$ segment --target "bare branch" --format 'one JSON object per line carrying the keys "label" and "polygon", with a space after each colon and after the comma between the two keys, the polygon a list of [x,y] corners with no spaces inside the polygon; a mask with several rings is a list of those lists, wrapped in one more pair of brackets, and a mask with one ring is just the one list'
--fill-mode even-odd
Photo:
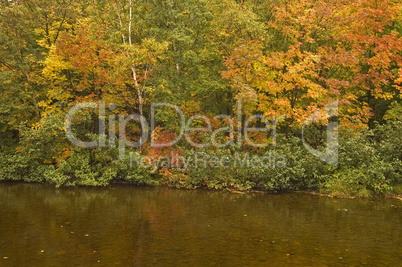
{"label": "bare branch", "polygon": [[12,66],[9,64],[5,62],[0,59],[0,63],[2,64],[11,70],[17,71],[16,70],[13,66]]}
{"label": "bare branch", "polygon": [[125,39],[123,31],[122,32],[123,26],[121,16],[119,9],[116,3],[115,6],[114,4],[119,20],[120,27],[122,38],[123,43],[125,46]]}
{"label": "bare branch", "polygon": [[130,0],[129,16],[129,37],[128,35],[129,39],[129,43],[130,47],[132,45],[131,36],[131,32],[132,16],[132,0]]}

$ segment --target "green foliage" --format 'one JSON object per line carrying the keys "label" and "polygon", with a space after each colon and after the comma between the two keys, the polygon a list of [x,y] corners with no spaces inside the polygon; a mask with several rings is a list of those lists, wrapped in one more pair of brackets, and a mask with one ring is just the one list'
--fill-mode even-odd
{"label": "green foliage", "polygon": [[72,154],[68,159],[61,161],[58,167],[50,166],[50,168],[45,171],[44,176],[47,182],[56,184],[56,186],[72,186],[76,185],[87,186],[105,186],[114,181],[124,181],[138,185],[151,185],[155,183],[151,178],[150,174],[140,169],[135,169],[130,166],[129,161],[123,161],[118,158],[118,152],[116,148],[99,148],[90,150],[81,148],[75,148]]}
{"label": "green foliage", "polygon": [[56,186],[60,186],[64,185],[69,186],[77,185],[86,186],[105,186],[113,182],[125,182],[137,185],[154,185],[156,181],[152,179],[151,173],[144,169],[135,168],[132,163],[139,155],[135,153],[127,153],[124,160],[119,158],[119,152],[117,147],[111,147],[107,146],[89,149],[77,147],[74,147],[70,157],[61,161],[57,167],[51,165],[44,175],[47,182],[56,184]]}
{"label": "green foliage", "polygon": [[398,187],[402,182],[402,160],[400,134],[402,127],[401,121],[388,121],[386,124],[377,126],[374,130],[368,130],[358,137],[344,136],[340,141],[339,156],[340,162],[338,168],[332,173],[322,177],[320,185],[322,192],[337,195],[359,195],[361,194],[366,195],[370,192],[377,194],[389,193],[394,191],[394,187]]}

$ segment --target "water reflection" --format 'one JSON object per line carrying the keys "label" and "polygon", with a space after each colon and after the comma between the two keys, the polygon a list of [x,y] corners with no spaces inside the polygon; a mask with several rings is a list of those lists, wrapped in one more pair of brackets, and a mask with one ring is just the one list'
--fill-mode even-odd
{"label": "water reflection", "polygon": [[245,195],[207,191],[190,191],[161,188],[140,188],[120,186],[105,188],[67,188],[57,189],[49,185],[0,183],[0,265],[36,266],[131,265],[159,265],[163,266],[200,265],[257,265],[266,266],[301,265],[318,266],[339,264],[352,265],[382,265],[396,266],[402,263],[402,241],[401,232],[402,202],[397,200],[359,200],[333,199],[297,193],[280,195],[254,194]]}

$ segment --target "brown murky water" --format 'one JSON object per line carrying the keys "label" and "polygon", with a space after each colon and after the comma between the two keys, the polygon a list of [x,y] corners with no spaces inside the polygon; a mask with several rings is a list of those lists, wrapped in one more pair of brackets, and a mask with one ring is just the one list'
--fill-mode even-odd
{"label": "brown murky water", "polygon": [[390,199],[360,200],[334,199],[298,193],[275,195],[266,194],[246,195],[199,190],[190,191],[161,188],[142,188],[119,186],[104,188],[67,188],[57,189],[48,185],[16,183],[0,183],[0,266],[7,266],[151,266],[203,266],[207,265],[230,266],[344,266],[387,266],[402,266],[402,201]]}

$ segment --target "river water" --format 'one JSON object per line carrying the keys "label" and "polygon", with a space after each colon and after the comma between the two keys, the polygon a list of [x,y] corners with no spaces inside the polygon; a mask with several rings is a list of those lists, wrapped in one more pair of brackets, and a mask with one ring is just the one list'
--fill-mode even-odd
{"label": "river water", "polygon": [[0,266],[151,266],[204,266],[208,265],[225,266],[361,266],[402,266],[402,201],[394,199],[335,199],[300,193],[278,194],[265,194],[257,193],[239,194],[199,190],[188,191],[171,189],[123,186],[112,186],[105,188],[55,188],[49,185],[17,183],[0,183]]}

